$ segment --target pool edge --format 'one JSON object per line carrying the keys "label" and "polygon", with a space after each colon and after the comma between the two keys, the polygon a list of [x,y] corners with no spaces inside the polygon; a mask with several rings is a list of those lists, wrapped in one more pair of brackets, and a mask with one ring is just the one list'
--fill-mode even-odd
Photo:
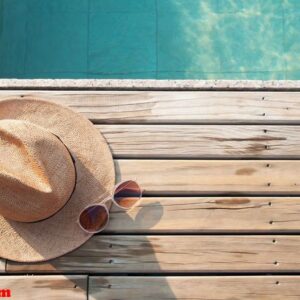
{"label": "pool edge", "polygon": [[266,81],[260,80],[139,80],[93,79],[0,79],[0,89],[35,89],[68,89],[101,90],[185,90],[189,90],[193,91],[197,90],[201,91],[214,90],[247,90],[251,91],[256,90],[300,90],[300,80],[270,80]]}

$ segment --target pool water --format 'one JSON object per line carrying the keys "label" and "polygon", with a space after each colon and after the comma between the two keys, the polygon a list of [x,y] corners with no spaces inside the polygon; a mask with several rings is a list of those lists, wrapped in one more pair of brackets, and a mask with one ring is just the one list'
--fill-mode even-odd
{"label": "pool water", "polygon": [[0,0],[0,78],[100,78],[179,79],[300,79],[300,0]]}

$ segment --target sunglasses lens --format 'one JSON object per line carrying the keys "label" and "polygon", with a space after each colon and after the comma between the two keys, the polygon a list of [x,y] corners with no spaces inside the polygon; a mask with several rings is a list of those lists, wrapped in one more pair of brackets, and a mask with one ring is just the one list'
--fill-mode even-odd
{"label": "sunglasses lens", "polygon": [[84,230],[91,233],[95,233],[101,231],[106,225],[108,221],[108,214],[106,208],[102,205],[95,205],[87,207],[85,210],[84,209],[81,213],[79,219],[80,224]]}
{"label": "sunglasses lens", "polygon": [[141,194],[142,194],[140,186],[134,181],[126,181],[119,185],[116,190],[114,194],[114,201],[121,207],[125,209],[128,209],[135,205],[136,202],[141,198]]}

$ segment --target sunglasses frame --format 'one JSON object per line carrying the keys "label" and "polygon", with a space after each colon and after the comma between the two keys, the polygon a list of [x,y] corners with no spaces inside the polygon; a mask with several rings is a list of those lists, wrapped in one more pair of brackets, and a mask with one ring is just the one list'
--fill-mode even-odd
{"label": "sunglasses frame", "polygon": [[[125,180],[115,185],[112,195],[105,198],[99,202],[94,203],[87,206],[80,212],[77,222],[81,229],[86,232],[90,234],[94,234],[102,232],[107,226],[109,224],[110,218],[110,212],[105,203],[111,201],[118,207],[126,211],[130,210],[134,205],[132,207],[126,208],[123,207],[116,202],[115,198],[115,194],[119,186],[127,182],[135,182],[139,187],[140,188],[139,201],[142,197],[143,192],[136,180]],[[84,228],[83,227],[80,222],[80,217],[83,211],[93,206],[97,206],[102,207],[104,208],[107,214],[107,220],[100,230],[94,231],[89,231]]]}

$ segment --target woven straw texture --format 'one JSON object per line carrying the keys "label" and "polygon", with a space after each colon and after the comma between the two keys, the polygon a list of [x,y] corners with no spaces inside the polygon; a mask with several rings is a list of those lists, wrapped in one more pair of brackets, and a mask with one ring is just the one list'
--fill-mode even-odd
{"label": "woven straw texture", "polygon": [[75,168],[68,150],[60,140],[52,134],[39,126],[24,121],[14,120],[0,120],[0,214],[8,219],[23,222],[33,222],[42,220],[51,216],[64,206],[69,199],[75,186]]}
{"label": "woven straw texture", "polygon": [[[2,189],[0,209],[7,218],[0,216],[0,257],[21,262],[34,262],[43,261],[58,257],[77,248],[87,241],[92,235],[81,230],[77,222],[80,211],[88,205],[104,199],[112,190],[115,182],[115,171],[111,152],[105,140],[87,119],[65,107],[49,102],[28,98],[23,100],[17,99],[9,99],[0,101],[0,120],[7,120],[1,122],[0,129],[7,134],[2,134],[0,144],[1,149],[0,168],[0,190]],[[11,149],[17,145],[11,145],[12,141],[8,139],[7,131],[12,135],[15,143],[20,140],[26,144],[26,155],[20,152],[23,148]],[[34,205],[22,206],[22,202],[29,202],[35,200],[39,208],[37,213],[31,210]],[[48,199],[43,190],[47,184],[51,186],[54,194]],[[28,193],[25,188],[34,184],[40,187],[34,193]],[[11,194],[3,189],[9,181],[11,185]],[[43,167],[38,167],[39,173],[36,172],[36,166],[29,163],[36,164],[43,161]],[[45,216],[49,217],[41,221],[28,223],[30,221],[43,218]],[[41,179],[46,174],[46,183]],[[16,221],[16,218],[27,222],[27,223]],[[73,165],[69,152],[75,161]],[[20,209],[19,213],[10,208]],[[23,161],[19,156],[28,158]],[[24,122],[9,121],[10,120],[19,120]],[[37,150],[36,142],[40,143]],[[71,193],[71,198],[65,203]],[[32,159],[28,163],[29,155]],[[22,188],[12,189],[17,186]],[[13,163],[18,160],[18,164]],[[52,206],[48,205],[52,201]]]}

